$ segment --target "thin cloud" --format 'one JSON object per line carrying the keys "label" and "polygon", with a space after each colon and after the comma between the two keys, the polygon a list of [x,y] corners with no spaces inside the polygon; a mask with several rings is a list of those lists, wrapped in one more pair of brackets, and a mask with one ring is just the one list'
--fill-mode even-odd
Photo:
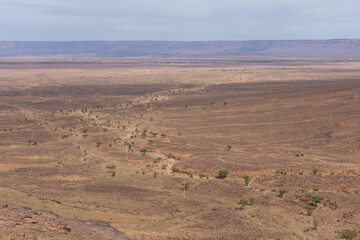
{"label": "thin cloud", "polygon": [[311,0],[256,0],[185,0],[181,1],[159,0],[75,0],[0,0],[0,40],[240,40],[263,39],[302,39],[325,38],[360,38],[360,33],[357,28],[360,22],[360,17],[358,13],[360,9],[360,1],[356,0]]}

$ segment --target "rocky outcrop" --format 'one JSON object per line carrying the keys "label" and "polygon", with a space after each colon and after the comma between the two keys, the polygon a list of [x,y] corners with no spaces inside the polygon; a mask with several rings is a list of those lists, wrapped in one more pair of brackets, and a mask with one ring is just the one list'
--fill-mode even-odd
{"label": "rocky outcrop", "polygon": [[71,240],[75,239],[80,240],[127,240],[128,238],[122,233],[108,223],[100,221],[87,221],[67,219],[61,217],[51,212],[32,210],[30,208],[10,206],[0,202],[0,239],[52,239]]}

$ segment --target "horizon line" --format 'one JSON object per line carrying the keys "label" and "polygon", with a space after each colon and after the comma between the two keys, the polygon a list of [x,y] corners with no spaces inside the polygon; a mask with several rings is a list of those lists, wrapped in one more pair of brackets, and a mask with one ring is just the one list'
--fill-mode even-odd
{"label": "horizon line", "polygon": [[336,41],[343,40],[360,40],[360,38],[331,38],[329,39],[273,39],[251,40],[0,40],[0,42],[241,42],[260,41],[329,41],[338,40]]}

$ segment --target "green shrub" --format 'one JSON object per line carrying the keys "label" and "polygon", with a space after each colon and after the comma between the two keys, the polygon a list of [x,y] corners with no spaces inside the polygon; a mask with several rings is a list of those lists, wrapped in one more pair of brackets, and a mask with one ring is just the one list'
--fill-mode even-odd
{"label": "green shrub", "polygon": [[159,157],[153,160],[154,163],[159,163],[161,161],[161,157]]}
{"label": "green shrub", "polygon": [[323,197],[310,194],[309,196],[312,200],[314,204],[315,203],[316,206],[317,204],[322,202],[324,198]]}
{"label": "green shrub", "polygon": [[352,231],[348,229],[346,229],[341,232],[341,236],[339,237],[350,240],[356,237],[357,235],[357,233]]}
{"label": "green shrub", "polygon": [[315,209],[316,211],[316,206],[310,205],[305,205],[304,207],[307,211],[307,212],[310,217]]}
{"label": "green shrub", "polygon": [[286,190],[280,190],[279,192],[279,196],[282,198],[284,198],[285,194],[289,192]]}
{"label": "green shrub", "polygon": [[199,174],[199,177],[202,178],[207,177],[205,174]]}
{"label": "green shrub", "polygon": [[219,172],[217,173],[219,173],[218,177],[221,179],[225,179],[227,176],[229,172],[228,170],[219,170]]}
{"label": "green shrub", "polygon": [[313,170],[313,174],[316,175],[319,171],[319,169],[315,168]]}
{"label": "green shrub", "polygon": [[277,175],[285,175],[288,173],[286,171],[280,170],[282,171],[278,170],[274,173]]}
{"label": "green shrub", "polygon": [[237,203],[241,205],[241,209],[244,209],[245,206],[248,205],[248,200],[246,199],[242,199]]}
{"label": "green shrub", "polygon": [[107,166],[108,169],[113,170],[116,168],[116,165],[111,165]]}
{"label": "green shrub", "polygon": [[68,135],[64,135],[60,137],[62,138],[60,139],[65,139],[70,136]]}
{"label": "green shrub", "polygon": [[244,178],[245,184],[247,186],[248,186],[250,181],[250,177],[247,175],[246,175],[242,178]]}
{"label": "green shrub", "polygon": [[232,145],[227,145],[227,149],[230,150],[232,149]]}
{"label": "green shrub", "polygon": [[147,149],[145,148],[141,149],[140,150],[140,151],[144,156],[147,151]]}

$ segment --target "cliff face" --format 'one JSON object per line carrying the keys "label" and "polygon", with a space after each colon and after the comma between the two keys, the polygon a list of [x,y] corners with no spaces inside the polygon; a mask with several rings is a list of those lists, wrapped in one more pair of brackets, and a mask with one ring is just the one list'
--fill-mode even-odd
{"label": "cliff face", "polygon": [[262,57],[309,58],[360,59],[360,40],[341,39],[337,40],[294,40],[250,41],[212,41],[208,42],[204,41],[192,42],[158,41],[119,41],[113,42],[109,41],[77,42],[0,42],[0,57],[43,56],[54,56],[99,57],[129,57],[146,56],[169,57]]}

